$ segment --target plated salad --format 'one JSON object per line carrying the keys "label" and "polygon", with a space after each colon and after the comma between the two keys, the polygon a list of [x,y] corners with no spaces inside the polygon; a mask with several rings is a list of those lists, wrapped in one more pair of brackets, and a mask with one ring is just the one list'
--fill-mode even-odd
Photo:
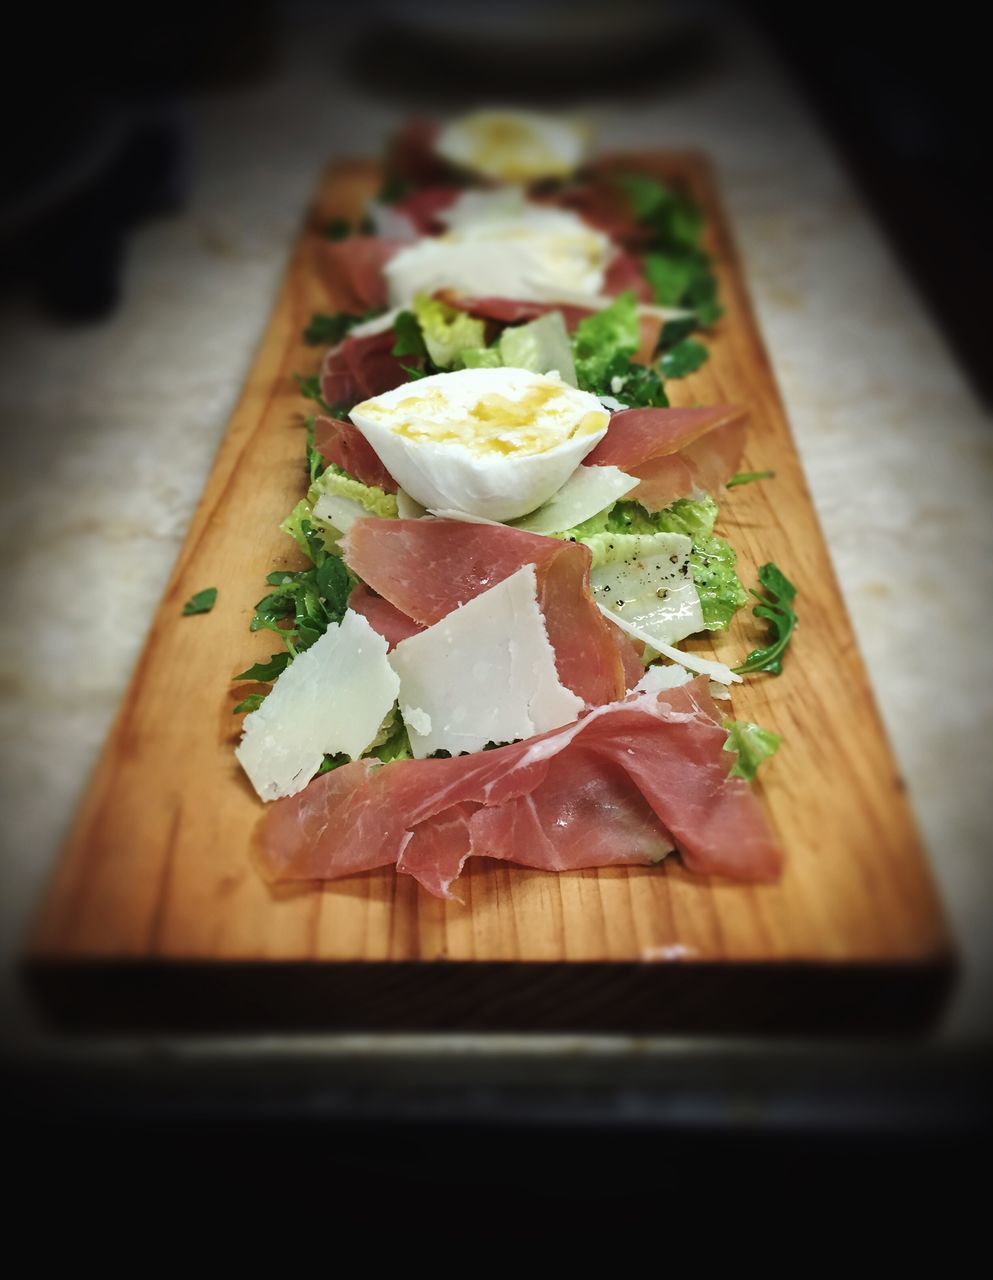
{"label": "plated salad", "polygon": [[643,175],[585,161],[586,135],[575,123],[522,112],[480,112],[442,128],[413,124],[389,147],[384,187],[357,223],[332,222],[315,241],[315,270],[331,275],[347,309],[312,317],[304,337],[327,348],[319,377],[299,379],[310,401],[301,499],[280,526],[306,556],[306,568],[274,571],[250,625],[279,636],[279,650],[235,677],[251,684],[235,709],[246,716],[237,758],[268,811],[260,829],[265,868],[273,880],[329,880],[389,864],[447,898],[468,857],[485,856],[546,870],[657,863],[675,852],[691,871],[759,881],[779,874],[780,855],[750,781],[780,738],[732,715],[732,689],[755,672],[779,673],[795,622],[794,587],[774,564],[762,567],[754,612],[769,624],[769,643],[732,667],[681,646],[689,637],[722,630],[751,597],[737,577],[735,551],[718,531],[718,498],[769,473],[740,473],[748,414],[734,405],[669,408],[665,382],[698,368],[721,307],[692,198]]}

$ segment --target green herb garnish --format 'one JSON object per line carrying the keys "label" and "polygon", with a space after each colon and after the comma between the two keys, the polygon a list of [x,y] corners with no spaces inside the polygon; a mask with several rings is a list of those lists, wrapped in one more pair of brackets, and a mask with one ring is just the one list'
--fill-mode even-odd
{"label": "green herb garnish", "polygon": [[767,620],[770,625],[770,639],[768,644],[751,652],[743,663],[734,669],[739,674],[766,672],[778,675],[782,673],[782,661],[797,623],[797,616],[791,605],[796,595],[796,588],[774,564],[768,562],[757,571],[762,591],[751,589],[751,593],[760,603],[751,610],[754,616]]}
{"label": "green herb garnish", "polygon": [[727,776],[734,777],[741,777],[751,782],[754,778],[759,767],[765,760],[775,753],[782,741],[782,736],[750,722],[725,720],[724,725],[728,730],[728,737],[724,744],[724,751],[737,753],[737,759]]}
{"label": "green herb garnish", "polygon": [[659,363],[663,374],[667,378],[680,378],[693,372],[705,363],[708,358],[708,351],[701,343],[689,338],[685,338],[663,354]]}
{"label": "green herb garnish", "polygon": [[218,591],[217,587],[210,587],[195,593],[184,605],[182,609],[182,616],[189,616],[211,612],[217,599]]}
{"label": "green herb garnish", "polygon": [[726,482],[726,488],[730,488],[747,484],[775,477],[775,470],[764,470],[766,471],[748,472],[741,472],[737,473],[730,479]]}

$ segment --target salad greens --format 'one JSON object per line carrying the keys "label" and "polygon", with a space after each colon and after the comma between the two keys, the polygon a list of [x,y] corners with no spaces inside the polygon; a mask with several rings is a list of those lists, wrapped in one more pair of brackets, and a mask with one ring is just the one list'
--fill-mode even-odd
{"label": "salad greens", "polygon": [[622,499],[612,507],[560,536],[584,543],[604,532],[644,534],[659,532],[681,533],[691,537],[690,567],[700,600],[705,627],[709,630],[726,630],[736,611],[748,598],[735,570],[736,555],[730,544],[713,532],[719,509],[711,497],[699,500],[682,499],[652,516],[638,502]]}
{"label": "salad greens", "polygon": [[[461,356],[462,350],[481,347],[485,344],[485,322],[443,302],[425,295],[418,295],[414,300],[412,306],[426,354],[439,369],[454,369],[464,367]],[[404,350],[394,353],[400,355],[422,353]]]}
{"label": "salad greens", "polygon": [[305,342],[310,345],[323,345],[332,346],[338,344],[352,328],[380,314],[380,310],[374,309],[363,314],[356,314],[343,311],[331,314],[319,312],[313,314],[302,335]]}
{"label": "salad greens", "polygon": [[751,593],[760,603],[752,609],[753,615],[769,622],[769,644],[752,651],[741,665],[733,669],[738,673],[766,672],[778,675],[782,673],[782,662],[797,624],[797,616],[791,605],[796,595],[796,588],[773,563],[766,563],[757,571],[762,591],[751,589]]}
{"label": "salad greens", "polygon": [[732,478],[728,480],[725,487],[730,488],[748,484],[758,481],[775,477],[775,471],[771,470],[754,472],[740,472],[735,474]]}
{"label": "salad greens", "polygon": [[572,334],[573,355],[579,388],[597,395],[619,397],[628,407],[668,407],[668,401],[661,378],[656,370],[636,363],[632,358],[638,350],[641,340],[636,301],[632,291],[623,292],[609,307],[581,320]]}
{"label": "salad greens", "polygon": [[718,298],[717,280],[711,269],[711,258],[701,246],[703,214],[692,197],[658,180],[639,174],[620,174],[615,180],[625,195],[632,213],[639,223],[651,231],[651,243],[644,259],[644,269],[659,306],[686,308],[694,313],[697,326],[706,327],[712,326],[722,313]]}
{"label": "salad greens", "polygon": [[744,721],[725,720],[724,725],[728,730],[728,737],[724,745],[724,750],[737,753],[737,760],[728,774],[732,777],[741,777],[750,782],[753,780],[760,765],[777,751],[782,741],[782,736],[750,722]]}
{"label": "salad greens", "polygon": [[218,591],[217,587],[210,587],[195,593],[182,607],[182,616],[191,616],[206,613],[211,611],[217,599]]}

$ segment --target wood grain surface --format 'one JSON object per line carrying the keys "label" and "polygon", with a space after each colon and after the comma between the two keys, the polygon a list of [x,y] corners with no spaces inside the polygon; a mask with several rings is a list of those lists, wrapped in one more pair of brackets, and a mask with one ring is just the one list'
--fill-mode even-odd
{"label": "wood grain surface", "polygon": [[[346,162],[327,174],[295,249],[266,332],[134,675],[30,938],[26,973],[50,1014],[73,1023],[181,1026],[530,1027],[587,1029],[908,1027],[926,1022],[938,1008],[953,966],[944,922],[814,511],[708,165],[693,153],[619,157],[618,162],[688,182],[705,206],[726,312],[709,341],[711,358],[698,373],[668,385],[674,404],[737,401],[752,412],[745,469],[775,468],[776,480],[733,489],[724,501],[718,527],[738,549],[742,581],[754,584],[756,565],[774,559],[797,585],[800,622],[782,677],[755,676],[734,694],[734,712],[784,734],[785,745],[763,771],[758,790],[787,856],[782,882],[756,888],[690,875],[674,857],[659,868],[616,868],[549,874],[482,859],[471,860],[460,882],[465,905],[434,900],[410,878],[384,869],[321,887],[272,890],[251,862],[252,835],[263,809],[232,755],[242,721],[230,711],[245,689],[231,686],[231,675],[273,650],[273,637],[247,631],[268,571],[302,563],[277,523],[305,491],[303,405],[292,374],[316,372],[321,354],[299,336],[313,310],[335,310],[334,290],[315,269],[320,227],[331,215],[352,215],[378,186],[372,162]],[[745,608],[713,652],[732,663],[756,645],[765,629]],[[208,616],[181,617],[182,602],[209,584],[220,588],[216,607]]]}

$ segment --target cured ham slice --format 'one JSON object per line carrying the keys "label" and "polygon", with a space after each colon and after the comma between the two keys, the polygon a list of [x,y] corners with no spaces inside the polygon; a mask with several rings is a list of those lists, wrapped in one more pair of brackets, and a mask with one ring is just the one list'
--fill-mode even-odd
{"label": "cured ham slice", "polygon": [[332,293],[338,310],[360,315],[387,305],[387,290],[383,267],[403,244],[399,241],[366,235],[351,235],[339,241],[318,240],[314,245],[316,271]]}
{"label": "cured ham slice", "polygon": [[387,148],[386,171],[393,178],[417,187],[437,184],[451,179],[451,166],[433,149],[440,128],[435,122],[424,119],[412,119],[393,135]]}
{"label": "cured ham slice", "polygon": [[637,300],[642,303],[654,304],[654,293],[643,273],[642,265],[637,258],[620,249],[609,263],[605,275],[603,292],[609,296],[615,297],[626,291],[633,291]]}
{"label": "cured ham slice", "polygon": [[[425,629],[399,610],[388,601],[371,593],[365,585],[360,583],[353,588],[348,600],[348,606],[355,612],[363,615],[375,631],[386,639],[389,651],[403,641]],[[644,674],[642,669],[639,678]]]}
{"label": "cured ham slice", "polygon": [[672,842],[690,871],[753,881],[773,879],[780,871],[780,856],[760,806],[746,781],[729,776],[735,757],[723,749],[727,735],[703,677],[676,688],[638,695],[594,710],[578,722],[520,743],[462,757],[395,762],[379,769],[361,760],[316,778],[301,794],[274,803],[261,829],[262,856],[274,881],[328,880],[380,866],[396,865],[438,896],[447,897],[468,856],[488,856],[551,870],[606,865],[635,865],[658,861]]}
{"label": "cured ham slice", "polygon": [[364,399],[381,394],[396,387],[409,380],[410,375],[402,365],[417,365],[417,358],[392,356],[392,348],[397,343],[393,329],[365,337],[346,337],[343,342],[329,350],[325,356],[321,371],[322,395],[327,404],[336,407],[349,407]]}
{"label": "cured ham slice", "polygon": [[[572,332],[582,320],[596,313],[595,308],[586,308],[570,304],[549,304],[502,298],[460,296],[450,291],[440,291],[436,296],[447,303],[476,317],[493,322],[498,325],[513,325],[527,323],[551,312],[561,312],[568,331]],[[664,322],[661,316],[644,314],[639,317],[640,345],[634,359],[643,364],[650,363],[654,355]]]}
{"label": "cured ham slice", "polygon": [[377,593],[418,624],[431,625],[528,564],[535,564],[539,599],[560,680],[590,707],[611,701],[623,695],[633,665],[621,640],[594,604],[589,587],[590,553],[582,544],[565,542],[501,525],[471,523],[457,520],[412,520],[368,518],[356,520],[341,543],[347,565]]}
{"label": "cured ham slice", "polygon": [[614,465],[642,482],[627,495],[651,512],[661,510],[680,498],[692,496],[698,489],[714,493],[740,468],[744,449],[747,412],[734,406],[721,405],[704,408],[655,408],[623,410],[612,416],[607,434],[585,460],[588,465]]}
{"label": "cured ham slice", "polygon": [[392,206],[398,214],[405,215],[417,230],[423,235],[433,235],[443,233],[446,228],[439,215],[452,205],[464,189],[453,185],[440,185],[423,188],[412,192]]}
{"label": "cured ham slice", "polygon": [[351,422],[335,418],[320,417],[315,420],[313,441],[315,449],[328,462],[334,464],[366,485],[380,488],[389,493],[397,493],[398,486],[366,439]]}

